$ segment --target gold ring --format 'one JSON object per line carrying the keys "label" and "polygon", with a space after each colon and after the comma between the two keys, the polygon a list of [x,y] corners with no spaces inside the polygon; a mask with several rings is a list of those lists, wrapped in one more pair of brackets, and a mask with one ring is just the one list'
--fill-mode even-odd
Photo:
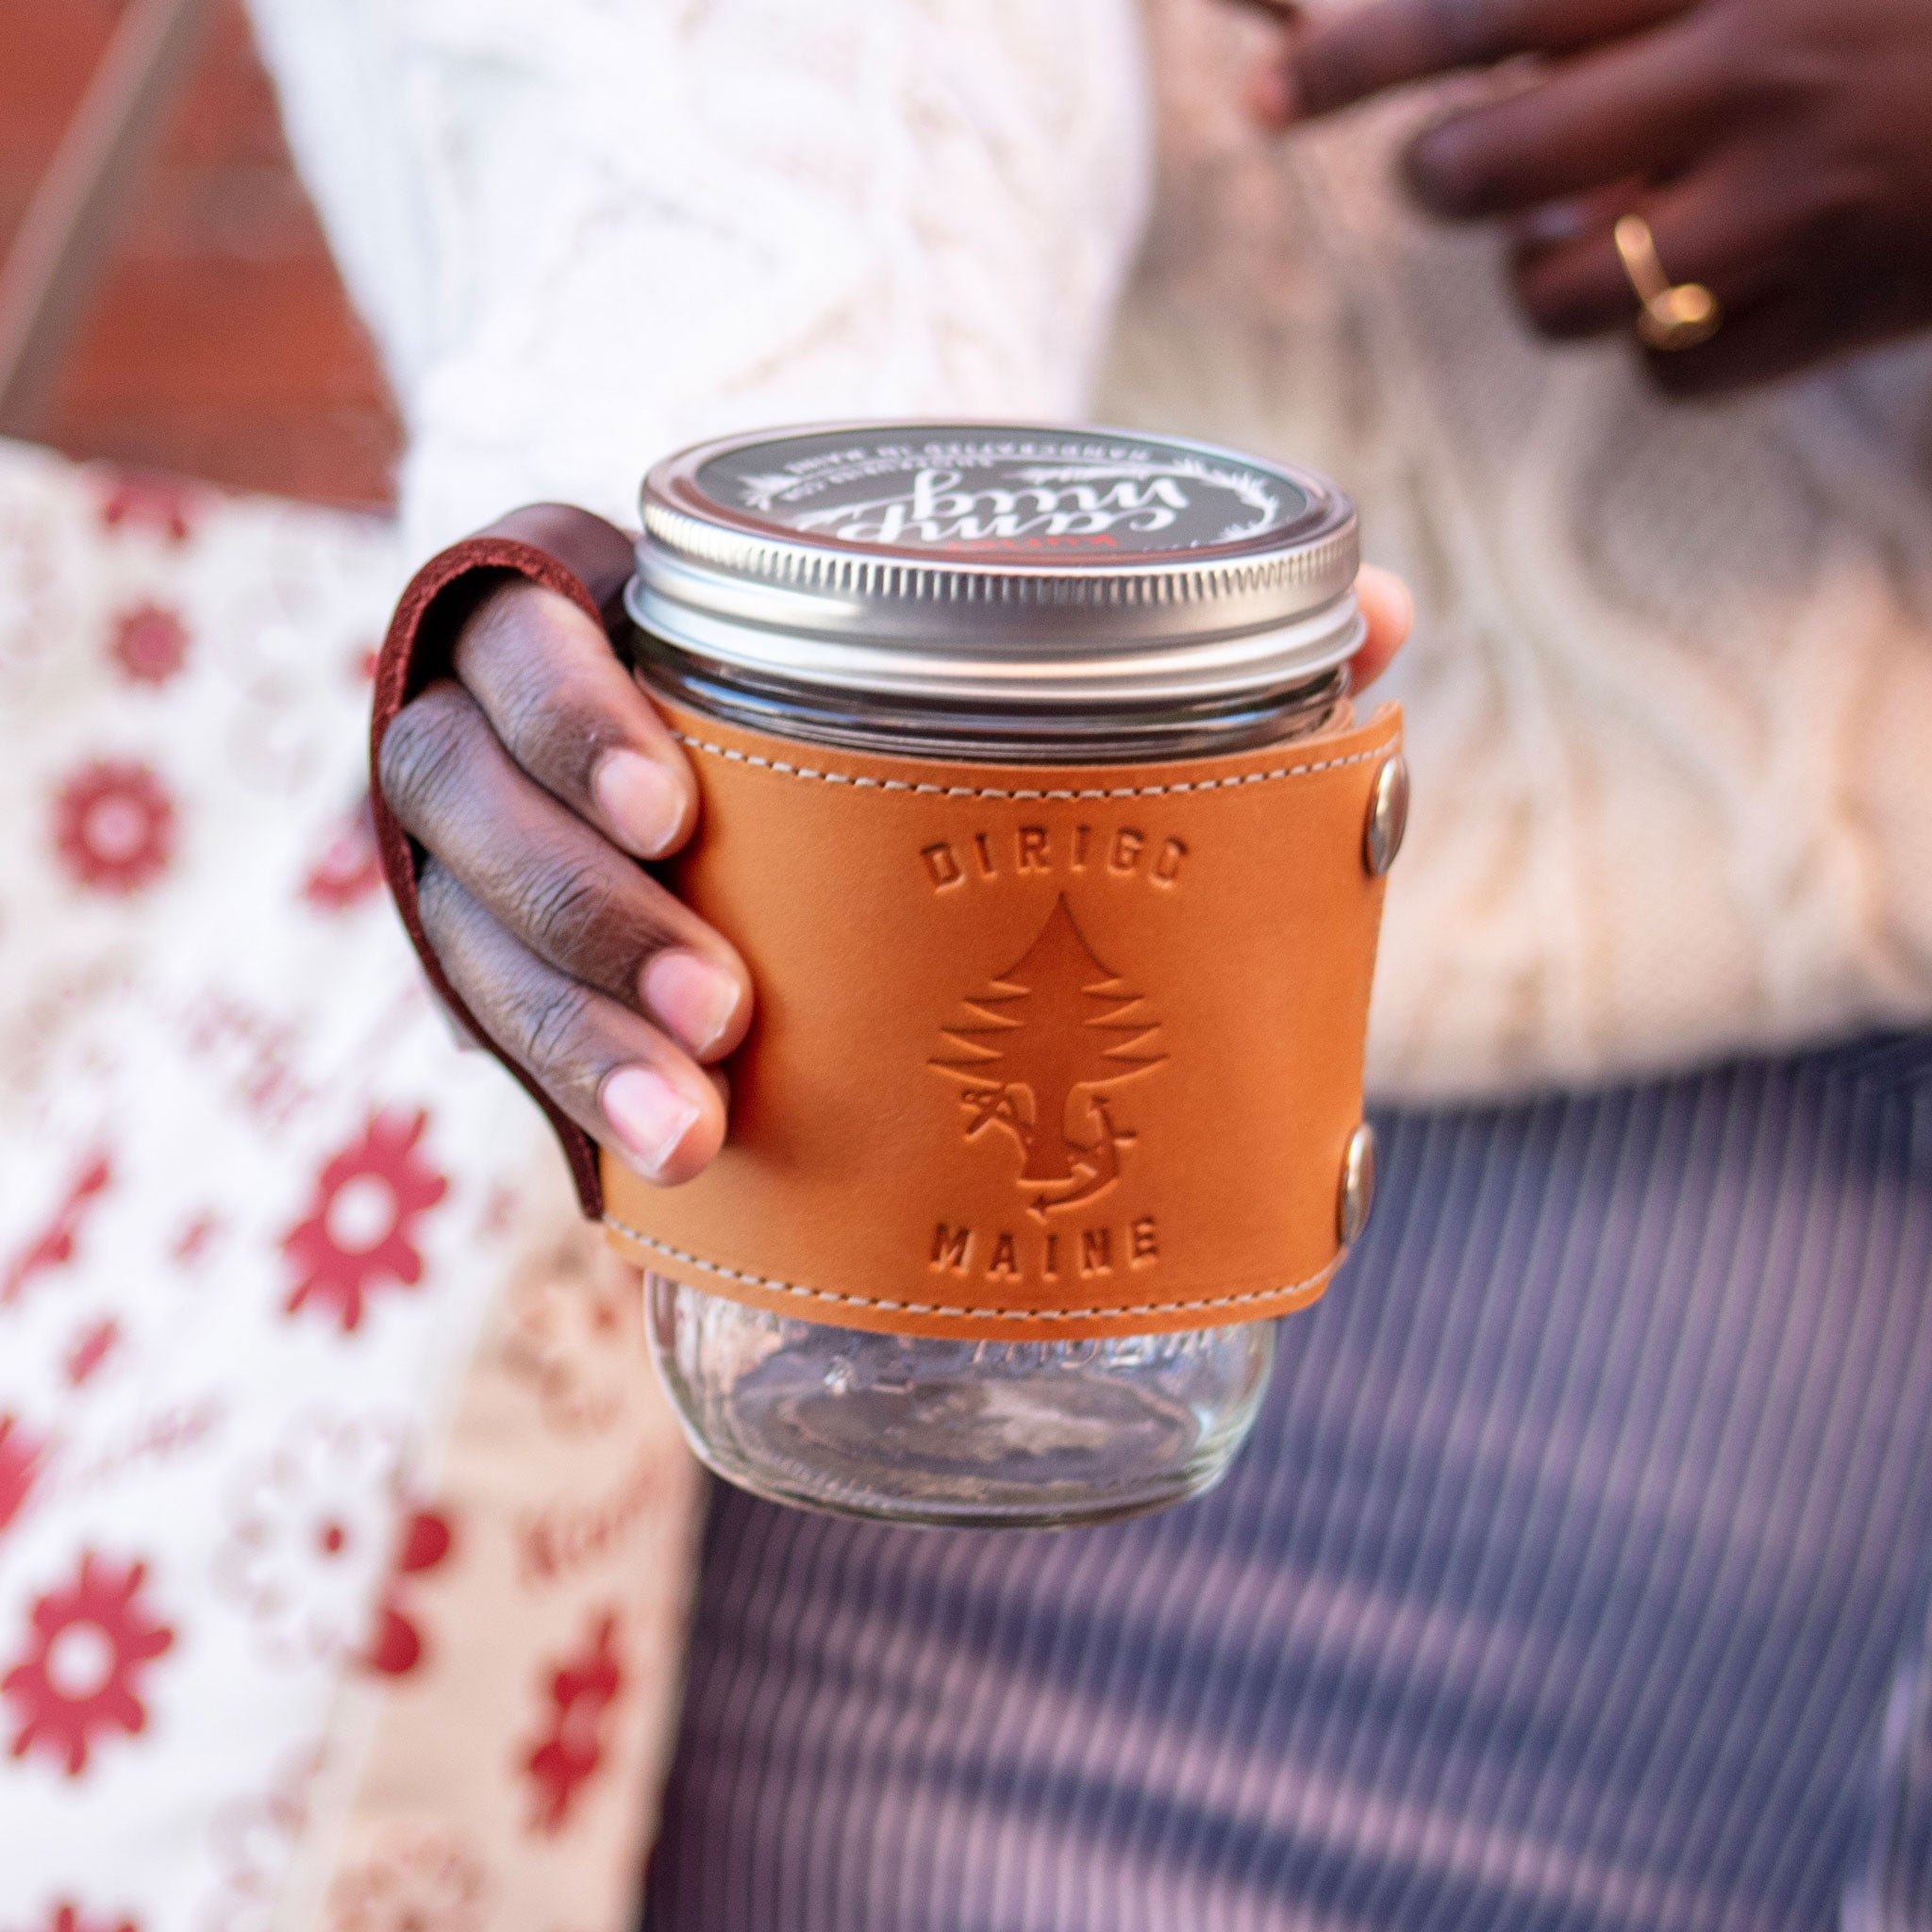
{"label": "gold ring", "polygon": [[1655,350],[1670,352],[1687,350],[1709,340],[1723,324],[1723,308],[1710,289],[1697,282],[1673,284],[1661,263],[1649,223],[1638,214],[1627,214],[1615,223],[1614,241],[1622,264],[1641,305],[1635,327],[1641,342]]}

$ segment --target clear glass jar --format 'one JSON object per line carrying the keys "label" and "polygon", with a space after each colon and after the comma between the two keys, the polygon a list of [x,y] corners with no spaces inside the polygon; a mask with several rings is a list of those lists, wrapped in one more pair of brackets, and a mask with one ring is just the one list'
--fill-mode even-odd
{"label": "clear glass jar", "polygon": [[[697,1455],[718,1474],[758,1494],[791,1505],[892,1522],[961,1526],[1046,1526],[1104,1521],[1159,1507],[1201,1491],[1223,1474],[1251,1428],[1273,1368],[1276,1323],[1248,1323],[1171,1334],[1057,1341],[952,1341],[883,1335],[791,1318],[722,1297],[667,1272],[646,1271],[647,1327],[654,1360]],[[869,641],[874,675],[854,669],[852,650],[819,649],[804,620],[729,630],[691,617],[689,585],[650,548],[654,536],[686,551],[676,485],[748,446],[734,441],[659,466],[647,484],[641,570],[628,600],[635,667],[648,687],[703,713],[809,742],[964,761],[1112,763],[1244,750],[1315,733],[1347,697],[1345,660],[1361,635],[1352,598],[1354,516],[1320,480],[1254,465],[1254,473],[1287,479],[1315,507],[1302,515],[1304,549],[1325,541],[1337,554],[1304,588],[1287,653],[1236,652],[1237,666],[1192,679],[1148,674],[1148,640],[1082,641],[1064,654],[1068,689],[1041,693],[991,648],[983,678],[960,673],[961,643],[941,620],[933,627],[951,653],[943,676],[922,675],[917,643]],[[810,449],[880,432],[865,425],[762,443],[758,453]],[[965,430],[895,429],[894,440],[992,434],[976,425]],[[644,591],[654,561],[670,594]]]}

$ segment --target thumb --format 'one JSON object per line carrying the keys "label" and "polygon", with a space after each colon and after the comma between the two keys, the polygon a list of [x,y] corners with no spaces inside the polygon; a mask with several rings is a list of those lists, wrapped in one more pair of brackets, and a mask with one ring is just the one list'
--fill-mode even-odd
{"label": "thumb", "polygon": [[1405,582],[1391,572],[1364,564],[1356,582],[1357,596],[1368,628],[1364,642],[1350,662],[1351,689],[1360,692],[1386,671],[1411,631],[1415,614],[1413,599]]}

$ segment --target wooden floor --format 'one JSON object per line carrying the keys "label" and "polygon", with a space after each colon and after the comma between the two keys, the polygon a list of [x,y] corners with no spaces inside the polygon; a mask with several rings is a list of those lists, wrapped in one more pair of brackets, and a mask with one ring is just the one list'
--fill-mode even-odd
{"label": "wooden floor", "polygon": [[[327,503],[372,507],[388,504],[399,428],[371,346],[345,298],[316,221],[291,166],[270,88],[256,58],[239,0],[224,0],[159,150],[130,203],[109,272],[75,341],[42,439],[65,450]],[[121,0],[0,0],[0,249],[4,249],[121,11]]]}

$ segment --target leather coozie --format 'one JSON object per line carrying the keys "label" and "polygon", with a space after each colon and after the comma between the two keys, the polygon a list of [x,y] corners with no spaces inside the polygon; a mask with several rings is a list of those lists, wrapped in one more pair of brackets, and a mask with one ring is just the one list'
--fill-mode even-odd
{"label": "leather coozie", "polygon": [[1398,712],[1267,749],[1174,762],[1051,768],[937,762],[830,750],[724,724],[664,704],[696,770],[704,806],[694,844],[669,871],[675,889],[743,952],[758,990],[755,1028],[731,1063],[731,1136],[713,1167],[683,1188],[658,1190],[603,1156],[604,1219],[617,1246],[640,1263],[720,1294],[821,1323],[914,1335],[1024,1340],[1171,1331],[1280,1315],[1317,1298],[1341,1257],[1336,1204],[1345,1149],[1361,1117],[1361,1063],[1383,886],[1363,862],[1364,825],[1377,772],[1400,745]]}

